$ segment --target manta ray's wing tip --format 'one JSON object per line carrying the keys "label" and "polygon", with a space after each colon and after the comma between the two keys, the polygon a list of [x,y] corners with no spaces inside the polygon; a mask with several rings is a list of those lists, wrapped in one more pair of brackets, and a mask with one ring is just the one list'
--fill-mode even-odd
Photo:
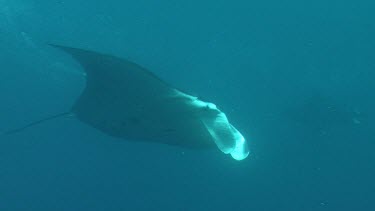
{"label": "manta ray's wing tip", "polygon": [[49,43],[47,43],[47,45],[52,47],[58,49],[65,51],[70,51],[75,49],[78,50],[78,49],[70,47],[57,44]]}
{"label": "manta ray's wing tip", "polygon": [[47,43],[48,46],[56,48],[64,48],[64,46],[56,44],[51,43]]}

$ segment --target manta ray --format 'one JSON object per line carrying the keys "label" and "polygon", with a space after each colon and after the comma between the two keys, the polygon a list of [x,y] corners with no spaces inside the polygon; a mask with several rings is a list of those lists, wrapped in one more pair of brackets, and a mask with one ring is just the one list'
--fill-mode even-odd
{"label": "manta ray", "polygon": [[86,85],[83,91],[74,104],[69,112],[53,116],[30,124],[24,127],[8,132],[13,133],[48,120],[65,115],[72,115],[82,122],[91,126],[110,136],[131,141],[141,141],[166,144],[196,149],[217,148],[225,154],[230,154],[235,160],[244,160],[249,154],[248,144],[242,134],[229,122],[227,117],[215,104],[203,101],[193,96],[187,94],[168,84],[151,72],[136,63],[114,56],[92,51],[58,45],[50,45],[67,53],[81,65],[86,77]]}

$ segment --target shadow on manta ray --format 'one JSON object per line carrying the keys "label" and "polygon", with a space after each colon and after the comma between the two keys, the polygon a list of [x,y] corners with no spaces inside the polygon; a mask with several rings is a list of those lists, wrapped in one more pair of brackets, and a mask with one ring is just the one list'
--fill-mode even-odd
{"label": "shadow on manta ray", "polygon": [[7,135],[19,132],[34,125],[56,118],[67,115],[73,115],[83,122],[111,136],[128,140],[154,142],[190,148],[211,148],[217,146],[224,154],[230,154],[234,159],[239,160],[245,159],[250,153],[245,139],[237,129],[230,124],[225,114],[217,108],[215,104],[202,101],[197,98],[184,93],[172,87],[144,68],[132,62],[113,56],[86,50],[56,45],[50,45],[68,53],[81,65],[86,73],[86,86],[81,95],[72,107],[71,111],[40,120],[20,128],[6,132]]}

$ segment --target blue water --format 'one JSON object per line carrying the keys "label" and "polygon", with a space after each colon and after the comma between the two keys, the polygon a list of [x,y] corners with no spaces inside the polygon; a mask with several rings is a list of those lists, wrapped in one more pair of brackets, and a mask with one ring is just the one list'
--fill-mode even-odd
{"label": "blue water", "polygon": [[192,0],[188,1],[146,0],[131,1],[109,0],[105,1],[61,0],[0,0],[0,131],[6,131],[45,117],[68,111],[86,84],[80,66],[68,56],[45,44],[54,43],[94,50],[120,56],[139,63],[173,85],[218,105],[249,141],[251,155],[243,161],[236,161],[218,151],[197,151],[162,145],[121,141],[107,136],[73,118],[59,118],[10,136],[0,135],[0,211],[37,210],[277,210],[374,210],[375,182],[375,130],[374,126],[375,108],[375,1],[254,1]]}

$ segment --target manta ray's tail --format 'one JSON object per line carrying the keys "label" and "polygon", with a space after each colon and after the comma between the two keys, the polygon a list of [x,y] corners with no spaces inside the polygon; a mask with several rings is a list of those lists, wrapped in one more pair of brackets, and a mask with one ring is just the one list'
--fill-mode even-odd
{"label": "manta ray's tail", "polygon": [[10,130],[3,132],[2,131],[2,135],[9,135],[21,132],[24,130],[36,125],[43,123],[50,120],[58,118],[64,116],[72,115],[72,113],[70,112],[65,112],[63,113],[62,113],[45,118],[37,121],[32,122],[22,127]]}

